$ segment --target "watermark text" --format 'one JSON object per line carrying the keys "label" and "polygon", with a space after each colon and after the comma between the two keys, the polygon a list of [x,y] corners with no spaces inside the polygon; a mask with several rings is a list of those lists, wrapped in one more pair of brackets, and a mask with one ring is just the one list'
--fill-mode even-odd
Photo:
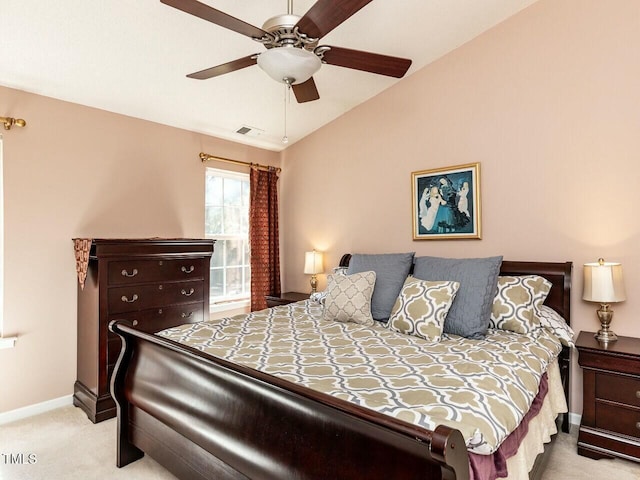
{"label": "watermark text", "polygon": [[33,453],[0,453],[0,464],[9,465],[23,465],[36,464],[38,460],[37,458],[37,454]]}

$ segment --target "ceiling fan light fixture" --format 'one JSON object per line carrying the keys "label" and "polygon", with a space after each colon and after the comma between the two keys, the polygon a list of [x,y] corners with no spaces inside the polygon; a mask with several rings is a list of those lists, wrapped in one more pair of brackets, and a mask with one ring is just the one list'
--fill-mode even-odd
{"label": "ceiling fan light fixture", "polygon": [[286,46],[269,49],[259,55],[257,61],[259,67],[275,80],[281,83],[296,85],[305,82],[315,74],[321,68],[321,61],[317,55],[310,51],[301,48]]}

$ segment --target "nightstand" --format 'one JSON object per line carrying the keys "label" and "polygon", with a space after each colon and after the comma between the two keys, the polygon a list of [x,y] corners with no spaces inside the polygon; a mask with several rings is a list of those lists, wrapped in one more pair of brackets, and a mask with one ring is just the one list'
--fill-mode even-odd
{"label": "nightstand", "polygon": [[583,411],[578,440],[578,454],[596,459],[619,457],[640,462],[640,339],[620,336],[617,341],[606,344],[599,343],[592,332],[581,332],[576,343],[579,354],[579,364],[583,370]]}
{"label": "nightstand", "polygon": [[267,307],[271,307],[290,304],[291,303],[309,299],[310,295],[309,293],[291,292],[285,292],[278,296],[274,296],[270,295],[265,296]]}

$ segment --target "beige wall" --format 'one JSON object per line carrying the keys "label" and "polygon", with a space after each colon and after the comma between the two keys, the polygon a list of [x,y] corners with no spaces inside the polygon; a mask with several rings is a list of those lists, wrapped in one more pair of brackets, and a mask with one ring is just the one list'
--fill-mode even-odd
{"label": "beige wall", "polygon": [[[285,289],[306,291],[309,277],[302,274],[304,251],[313,248],[327,252],[328,264],[334,266],[343,252],[415,252],[419,255],[462,257],[502,254],[507,260],[574,261],[572,319],[575,330],[596,330],[595,305],[581,301],[582,264],[600,257],[623,262],[628,300],[616,306],[613,328],[619,334],[640,336],[637,312],[640,307],[640,217],[635,210],[640,198],[640,102],[640,3],[636,0],[543,0],[417,73],[283,152],[283,230]],[[483,240],[433,241],[412,241],[410,180],[412,171],[473,162],[481,162]],[[581,374],[574,363],[572,412],[581,413]],[[327,276],[320,277],[322,287]]]}
{"label": "beige wall", "polygon": [[[615,306],[614,330],[620,334],[640,335],[640,325],[634,321],[640,287],[639,216],[631,209],[640,199],[635,183],[640,176],[640,46],[640,4],[635,0],[541,0],[529,8],[282,152],[281,233],[284,289],[307,291],[309,277],[303,274],[303,252],[312,248],[327,252],[327,265],[335,265],[343,252],[406,252],[457,257],[501,254],[509,260],[574,261],[573,323],[576,329],[595,330],[595,306],[581,301],[582,264],[600,257],[624,262],[628,301]],[[5,335],[20,335],[15,349],[0,350],[0,412],[71,394],[75,378],[76,286],[71,237],[201,236],[203,232],[203,166],[196,157],[200,151],[258,163],[278,164],[278,154],[148,122],[0,87],[0,113],[26,118],[29,127],[4,132],[5,240]],[[412,242],[410,172],[411,171],[481,161],[483,240]],[[574,364],[572,412],[581,413],[581,378]]]}
{"label": "beige wall", "polygon": [[[204,232],[204,166],[197,157],[200,151],[236,159],[274,165],[279,164],[279,154],[152,123],[23,92],[0,87],[0,115],[20,116],[28,121],[28,127],[4,132],[5,272],[4,334],[20,336],[15,348],[0,350],[0,413],[71,394],[76,372],[76,279],[71,237],[201,237]],[[208,164],[229,169],[228,164]]]}

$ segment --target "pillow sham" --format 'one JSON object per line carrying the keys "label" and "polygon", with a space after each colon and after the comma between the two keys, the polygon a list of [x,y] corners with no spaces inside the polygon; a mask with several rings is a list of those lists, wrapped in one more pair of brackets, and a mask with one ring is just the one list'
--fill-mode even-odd
{"label": "pillow sham", "polygon": [[493,301],[496,292],[497,280],[503,256],[480,258],[455,259],[424,256],[415,259],[414,276],[419,279],[433,281],[445,280],[458,282],[460,286],[446,319],[444,326],[444,332],[454,334],[473,339],[479,339],[484,338],[489,325]]}
{"label": "pillow sham", "polygon": [[374,271],[377,275],[371,303],[371,312],[374,319],[380,321],[387,321],[392,309],[413,264],[414,252],[408,253],[374,254],[352,254],[347,271],[347,275],[367,271]]}
{"label": "pillow sham", "polygon": [[324,301],[323,318],[330,321],[351,322],[366,325],[373,325],[374,321],[371,315],[371,300],[376,280],[376,272],[362,272],[351,275],[334,274],[328,275],[326,293]]}
{"label": "pillow sham", "polygon": [[316,292],[311,293],[310,298],[311,301],[324,305],[325,297],[326,299],[327,292],[325,289],[324,291]]}
{"label": "pillow sham", "polygon": [[493,301],[490,323],[490,328],[496,328],[523,334],[528,334],[540,327],[538,313],[551,288],[552,284],[545,278],[535,275],[525,275],[521,276],[499,276],[497,283],[497,293]]}
{"label": "pillow sham", "polygon": [[446,317],[459,287],[459,283],[451,281],[425,281],[410,276],[405,282],[401,291],[393,307],[387,326],[390,330],[419,337],[429,341],[440,342]]}
{"label": "pillow sham", "polygon": [[568,325],[563,317],[550,307],[546,305],[543,305],[538,312],[540,321],[542,327],[557,338],[564,345],[572,348],[575,347],[574,336],[575,338],[575,333],[572,328]]}

